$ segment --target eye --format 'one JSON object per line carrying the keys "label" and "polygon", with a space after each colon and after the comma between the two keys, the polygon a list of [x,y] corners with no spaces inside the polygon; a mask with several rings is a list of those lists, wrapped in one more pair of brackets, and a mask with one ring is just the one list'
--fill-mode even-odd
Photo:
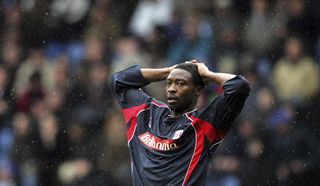
{"label": "eye", "polygon": [[186,84],[184,82],[180,82],[180,81],[176,83],[178,87],[179,86],[184,86]]}
{"label": "eye", "polygon": [[170,86],[171,85],[171,81],[166,81],[166,86]]}

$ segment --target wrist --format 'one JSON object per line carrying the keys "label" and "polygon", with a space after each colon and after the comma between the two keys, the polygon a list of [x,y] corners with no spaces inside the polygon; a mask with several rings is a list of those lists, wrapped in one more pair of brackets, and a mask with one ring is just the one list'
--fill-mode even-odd
{"label": "wrist", "polygon": [[164,73],[166,77],[169,75],[174,68],[173,66],[169,67],[165,67],[164,69]]}
{"label": "wrist", "polygon": [[204,79],[207,79],[211,77],[215,76],[215,73],[211,71],[207,71],[199,75]]}
{"label": "wrist", "polygon": [[165,70],[166,73],[168,74],[173,70],[172,67],[166,67]]}
{"label": "wrist", "polygon": [[167,67],[166,67],[168,74],[174,69],[176,65],[173,66]]}

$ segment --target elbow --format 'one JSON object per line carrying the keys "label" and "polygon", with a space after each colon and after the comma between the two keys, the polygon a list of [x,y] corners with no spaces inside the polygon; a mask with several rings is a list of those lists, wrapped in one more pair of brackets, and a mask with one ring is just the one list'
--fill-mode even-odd
{"label": "elbow", "polygon": [[117,81],[118,77],[117,79],[117,74],[118,73],[114,74],[111,76],[109,84],[113,92],[116,92],[118,85]]}
{"label": "elbow", "polygon": [[116,82],[115,78],[116,80],[115,75],[116,74],[113,74],[110,79],[110,80],[109,84],[112,89],[114,89]]}
{"label": "elbow", "polygon": [[110,79],[111,79],[109,83],[111,88],[111,91],[114,97],[119,101],[123,101],[124,99],[123,89],[121,88],[121,84],[120,84],[118,75],[120,74],[116,73],[112,75]]}
{"label": "elbow", "polygon": [[242,76],[239,75],[234,78],[228,81],[224,84],[224,88],[225,94],[235,94],[233,93],[240,94],[246,96],[248,96],[250,91],[250,86],[248,80]]}
{"label": "elbow", "polygon": [[241,76],[241,79],[243,80],[240,81],[238,89],[240,93],[245,95],[249,95],[250,89],[251,91],[249,81],[245,78]]}

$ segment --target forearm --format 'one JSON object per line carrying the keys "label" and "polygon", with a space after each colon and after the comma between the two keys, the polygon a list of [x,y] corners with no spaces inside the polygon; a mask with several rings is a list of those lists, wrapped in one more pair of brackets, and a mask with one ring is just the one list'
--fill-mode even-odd
{"label": "forearm", "polygon": [[193,61],[189,61],[186,63],[191,63],[198,66],[198,71],[204,82],[204,83],[213,82],[218,85],[221,86],[223,86],[225,82],[237,76],[233,74],[223,73],[216,73],[209,70],[207,66],[203,63],[199,63],[195,60],[191,60]]}
{"label": "forearm", "polygon": [[111,87],[119,93],[123,92],[128,89],[133,88],[137,89],[145,86],[150,83],[147,81],[146,81],[142,75],[139,65],[135,65],[116,73],[112,75]]}
{"label": "forearm", "polygon": [[156,69],[148,68],[142,68],[141,71],[143,77],[146,81],[150,82],[154,82],[158,81],[165,80],[171,71],[172,70],[168,67],[169,68],[160,68]]}
{"label": "forearm", "polygon": [[218,85],[221,86],[223,86],[224,83],[229,80],[237,76],[233,74],[223,73],[217,73],[209,71],[210,72],[207,72],[204,76],[204,80],[206,81],[213,82]]}

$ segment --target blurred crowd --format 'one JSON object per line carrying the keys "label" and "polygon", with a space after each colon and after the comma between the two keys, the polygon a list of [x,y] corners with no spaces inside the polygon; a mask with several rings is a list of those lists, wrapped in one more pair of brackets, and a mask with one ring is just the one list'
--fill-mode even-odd
{"label": "blurred crowd", "polygon": [[[207,184],[217,186],[298,185],[318,185],[320,181],[320,130],[319,126],[320,84],[320,3],[316,0],[133,0],[126,1],[106,0],[0,0],[0,182],[0,186],[89,186],[101,186],[105,185],[120,186],[130,185],[130,157],[128,153],[126,139],[126,127],[120,110],[114,99],[109,86],[110,75],[133,64],[139,64],[143,67],[165,67],[193,59],[203,62],[213,71],[241,74],[250,81],[251,93],[241,114],[237,119],[229,133],[214,155],[209,166]],[[210,84],[202,93],[197,108],[202,109],[207,103],[222,92],[222,88]],[[165,91],[162,82],[144,88],[148,93],[165,102]]]}

